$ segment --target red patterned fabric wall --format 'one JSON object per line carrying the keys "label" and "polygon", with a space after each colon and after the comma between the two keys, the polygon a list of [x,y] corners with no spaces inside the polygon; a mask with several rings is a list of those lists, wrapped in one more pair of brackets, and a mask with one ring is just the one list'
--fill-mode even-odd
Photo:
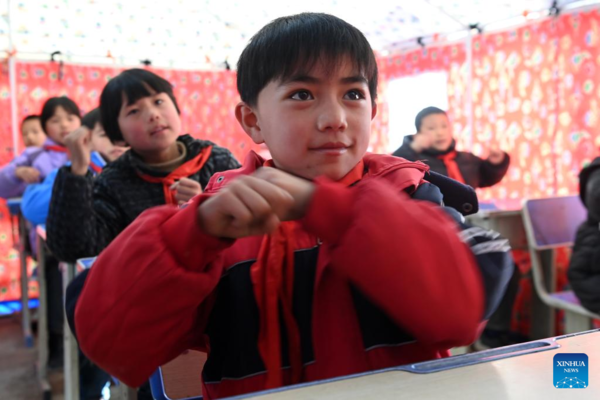
{"label": "red patterned fabric wall", "polygon": [[[13,247],[13,240],[9,213],[5,202],[0,199],[0,301],[8,299],[16,299],[20,294],[18,281],[19,267],[18,253]],[[11,117],[10,96],[8,65],[7,59],[0,61],[0,166],[7,163],[14,158]]]}
{"label": "red patterned fabric wall", "polygon": [[[431,47],[388,58],[379,59],[380,76],[378,114],[374,121],[370,150],[385,153],[387,146],[389,114],[403,110],[389,110],[386,102],[388,82],[396,78],[432,71],[447,71],[448,77],[449,113],[459,148],[468,150],[485,157],[490,146],[500,146],[512,155],[511,168],[503,181],[493,188],[479,191],[482,200],[535,197],[577,192],[577,174],[583,165],[599,154],[600,63],[600,12],[591,12],[569,15],[506,32],[480,35],[473,39],[473,113],[474,131],[471,138],[468,128],[467,75],[465,44]],[[233,110],[239,98],[235,85],[235,74],[231,72],[210,72],[154,70],[173,84],[180,108],[184,130],[196,137],[207,139],[230,149],[240,161],[250,149],[260,150],[242,131],[235,120]],[[49,96],[66,95],[75,100],[84,113],[97,106],[102,88],[108,80],[120,72],[122,68],[65,65],[60,73],[58,63],[17,63],[17,99],[19,120],[27,114],[39,112],[44,101]],[[10,283],[18,269],[16,254],[12,249],[9,221],[4,203],[0,201],[0,301],[18,297],[16,285]],[[12,140],[7,66],[5,61],[0,67],[0,165],[12,159]]]}
{"label": "red patterned fabric wall", "polygon": [[[153,71],[170,81],[174,87],[174,92],[180,108],[183,130],[199,138],[210,140],[231,150],[241,162],[250,149],[259,150],[238,125],[234,115],[234,106],[239,101],[235,81],[235,72],[212,72],[180,71],[153,69]],[[62,68],[56,63],[35,63],[19,62],[17,66],[17,117],[19,121],[27,115],[40,112],[44,102],[48,97],[65,95],[73,99],[84,113],[98,106],[101,92],[107,81],[118,74],[123,68],[100,67],[65,64]],[[10,222],[4,201],[0,205],[0,301],[19,298],[20,294],[18,283],[19,276],[18,255],[13,248]],[[9,82],[6,65],[2,64],[0,79],[0,138],[2,145],[0,149],[0,166],[13,159],[13,146],[10,116]],[[23,143],[18,142],[18,152],[23,151]]]}
{"label": "red patterned fabric wall", "polygon": [[557,23],[559,42],[559,55],[558,59],[559,71],[559,120],[555,144],[555,152],[557,159],[558,194],[574,193],[578,191],[578,174],[582,167],[600,154],[600,11],[596,10],[592,12],[564,16]]}
{"label": "red patterned fabric wall", "polygon": [[508,32],[478,36],[473,43],[473,90],[474,120],[473,153],[484,157],[490,146],[500,147],[512,156],[511,168],[502,183],[481,193],[483,199],[502,198],[544,197],[556,193],[556,173],[553,147],[557,114],[557,68],[556,59],[558,54],[555,44],[556,33],[553,20]]}
{"label": "red patterned fabric wall", "polygon": [[[185,71],[151,69],[156,73],[170,81],[174,87],[174,93],[180,107],[183,130],[195,137],[210,140],[231,150],[240,161],[249,150],[257,148],[238,125],[234,115],[234,106],[239,100],[235,80],[235,72],[217,72]],[[64,64],[61,74],[59,65],[55,63],[18,63],[17,68],[17,88],[18,120],[30,113],[39,113],[44,102],[48,97],[65,95],[73,99],[84,113],[98,106],[101,92],[108,80],[118,74],[123,68],[99,67]]]}
{"label": "red patterned fabric wall", "polygon": [[458,44],[453,46],[432,47],[385,59],[378,59],[380,81],[378,89],[378,115],[373,124],[373,130],[371,140],[371,152],[386,152],[387,144],[389,117],[390,113],[400,113],[404,110],[389,110],[387,103],[387,88],[390,81],[404,76],[417,75],[421,73],[435,71],[446,71],[448,75],[448,88],[450,116],[453,122],[455,136],[459,141],[466,136],[467,123],[466,112],[467,103],[465,99],[467,71],[465,61],[465,49],[463,45]]}
{"label": "red patterned fabric wall", "polygon": [[556,20],[548,20],[506,32],[480,35],[473,39],[473,123],[472,147],[468,148],[468,106],[464,96],[467,90],[467,70],[464,45],[460,44],[415,51],[380,61],[382,76],[380,104],[381,117],[375,124],[378,144],[385,141],[388,111],[385,106],[386,84],[390,79],[432,71],[444,71],[448,72],[449,111],[459,148],[485,157],[490,147],[499,146],[511,155],[512,163],[507,175],[502,182],[492,188],[478,191],[481,200],[530,198],[578,193],[578,171],[592,159],[600,154],[599,113],[600,83],[600,12],[595,10],[584,13],[563,15]]}
{"label": "red patterned fabric wall", "polygon": [[510,152],[514,162],[502,184],[481,193],[484,198],[521,198],[578,193],[578,174],[582,167],[599,154],[600,137],[598,133],[598,101],[600,97],[600,88],[596,87],[600,77],[600,54],[598,49],[600,14],[596,11],[586,13],[565,15],[556,20],[550,20],[513,31],[483,36],[474,41],[474,60],[475,82],[474,86],[475,140],[474,152],[484,155],[487,144],[498,144]]}

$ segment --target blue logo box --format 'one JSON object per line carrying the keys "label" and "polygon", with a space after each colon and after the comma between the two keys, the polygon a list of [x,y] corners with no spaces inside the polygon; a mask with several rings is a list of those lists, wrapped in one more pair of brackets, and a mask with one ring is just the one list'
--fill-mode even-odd
{"label": "blue logo box", "polygon": [[588,356],[583,353],[559,353],[554,356],[553,361],[553,376],[554,380],[553,384],[555,388],[566,389],[583,389],[589,387],[589,373]]}

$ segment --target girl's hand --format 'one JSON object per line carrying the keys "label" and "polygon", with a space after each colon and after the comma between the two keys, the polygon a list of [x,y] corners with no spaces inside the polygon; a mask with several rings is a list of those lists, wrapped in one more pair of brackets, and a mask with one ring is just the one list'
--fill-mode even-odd
{"label": "girl's hand", "polygon": [[65,138],[65,144],[69,151],[71,162],[71,172],[76,175],[85,176],[87,173],[90,162],[90,153],[92,149],[92,131],[84,126],[82,126],[69,134]]}
{"label": "girl's hand", "polygon": [[22,167],[17,167],[15,170],[15,176],[22,181],[28,184],[36,183],[39,182],[40,176],[40,172],[36,168],[24,166]]}
{"label": "girl's hand", "polygon": [[197,182],[188,178],[183,178],[171,186],[170,190],[176,190],[175,198],[178,200],[179,204],[187,203],[191,199],[196,196],[202,193],[201,185]]}
{"label": "girl's hand", "polygon": [[501,164],[504,160],[505,156],[505,154],[502,150],[495,148],[497,149],[491,149],[489,154],[488,161],[493,164],[497,165]]}

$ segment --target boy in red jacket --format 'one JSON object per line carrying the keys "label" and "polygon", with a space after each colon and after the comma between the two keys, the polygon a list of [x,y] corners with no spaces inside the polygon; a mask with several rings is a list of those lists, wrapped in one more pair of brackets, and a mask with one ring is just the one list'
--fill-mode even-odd
{"label": "boy in red jacket", "polygon": [[214,174],[204,193],[181,208],[166,206],[149,209],[120,234],[100,256],[90,272],[75,311],[77,334],[83,351],[101,367],[133,387],[145,381],[155,369],[190,348],[201,348],[209,354],[202,376],[206,398],[216,398],[442,357],[450,347],[469,344],[475,339],[482,319],[494,308],[510,270],[506,242],[478,228],[463,229],[459,213],[443,210],[440,190],[423,180],[429,167],[390,156],[367,154],[371,121],[376,115],[377,65],[368,42],[356,28],[335,17],[323,14],[301,14],[275,20],[255,35],[238,62],[238,87],[242,100],[234,110],[240,124],[256,143],[267,143],[272,161],[250,153],[242,169]]}

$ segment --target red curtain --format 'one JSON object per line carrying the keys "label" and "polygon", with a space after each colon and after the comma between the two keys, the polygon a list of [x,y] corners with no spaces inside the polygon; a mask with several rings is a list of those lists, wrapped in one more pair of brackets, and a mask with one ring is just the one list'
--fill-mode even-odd
{"label": "red curtain", "polygon": [[[378,115],[373,124],[371,143],[371,151],[383,153],[387,148],[388,126],[390,113],[400,113],[404,110],[390,110],[387,104],[387,87],[389,81],[402,77],[435,71],[445,71],[448,76],[448,100],[450,116],[453,122],[454,133],[458,141],[463,138],[466,127],[466,102],[465,95],[467,72],[465,62],[466,58],[464,45],[459,44],[450,46],[430,47],[384,59],[378,59],[380,82],[378,89]],[[409,134],[413,132],[405,132]]]}
{"label": "red curtain", "polygon": [[[174,93],[180,107],[183,130],[195,137],[210,140],[231,150],[240,161],[249,150],[257,148],[239,126],[234,115],[234,106],[239,100],[236,87],[235,73],[226,71],[213,72],[187,71],[152,69],[152,71],[169,80],[174,87]],[[57,63],[17,63],[17,88],[18,120],[31,113],[39,113],[44,102],[48,97],[65,95],[73,99],[84,113],[98,106],[101,92],[108,80],[118,74],[124,68],[83,66],[66,64],[62,67]]]}
{"label": "red curtain", "polygon": [[[13,240],[9,213],[5,202],[0,199],[0,301],[16,299],[20,298],[19,277],[19,264],[18,253],[13,247]],[[0,64],[0,165],[6,164],[14,157],[11,118],[10,95],[8,64],[7,60],[3,60]]]}
{"label": "red curtain", "polygon": [[[493,188],[479,191],[480,199],[516,199],[577,193],[577,173],[586,163],[599,154],[600,101],[600,15],[597,10],[584,13],[565,15],[510,31],[476,36],[473,41],[473,114],[474,128],[471,151],[485,157],[490,146],[500,146],[511,154],[512,163],[506,178]],[[234,117],[234,106],[239,100],[235,84],[235,73],[226,71],[214,72],[181,71],[156,69],[155,72],[169,80],[174,86],[180,108],[184,131],[230,149],[240,161],[250,149],[259,149],[242,131]],[[384,153],[387,143],[389,113],[403,110],[389,110],[386,101],[387,83],[393,79],[429,71],[446,71],[448,75],[449,112],[459,148],[465,149],[468,142],[467,64],[464,43],[415,50],[405,54],[379,59],[380,76],[378,116],[374,119],[370,150]],[[120,72],[122,68],[73,65],[65,64],[61,70],[58,63],[36,63],[18,62],[17,67],[18,120],[31,113],[39,113],[44,100],[49,96],[68,95],[86,112],[97,106],[102,88],[109,79]],[[0,300],[18,298],[18,261],[12,243],[5,203],[0,202]],[[7,62],[2,62],[0,68],[0,164],[6,164],[13,157]]]}
{"label": "red curtain", "polygon": [[[468,107],[465,95],[467,91],[467,69],[464,43],[418,50],[381,61],[382,83],[380,87],[380,119],[376,121],[374,138],[380,145],[386,141],[388,113],[402,110],[387,110],[385,105],[386,83],[392,79],[428,71],[446,71],[448,75],[449,112],[458,146],[485,158],[491,146],[499,146],[509,152],[513,160],[508,173],[502,182],[492,188],[478,191],[481,200],[530,198],[578,193],[578,173],[584,165],[600,154],[599,116],[600,84],[600,13],[595,10],[590,12],[564,15],[555,20],[548,20],[506,32],[479,35],[473,39],[473,115],[474,129],[471,149],[466,148]],[[373,146],[376,151],[385,148]]]}
{"label": "red curtain", "polygon": [[[183,130],[196,137],[212,141],[231,150],[238,160],[242,161],[249,150],[260,150],[241,129],[234,116],[234,107],[239,100],[236,85],[236,74],[228,71],[208,72],[151,69],[174,85],[174,93],[180,107]],[[18,62],[16,67],[17,75],[17,116],[18,122],[27,115],[40,113],[44,102],[48,97],[65,95],[76,101],[83,114],[98,106],[101,92],[107,81],[118,74],[124,68],[87,66],[66,64],[61,67],[58,63],[42,63]],[[18,281],[19,277],[19,267],[18,254],[13,248],[10,219],[4,202],[0,202],[0,301],[16,299],[20,296]],[[13,157],[8,74],[6,65],[2,63],[2,74],[0,78],[0,137],[2,145],[0,156],[0,165],[9,162]],[[18,153],[24,149],[21,141],[18,145]]]}

